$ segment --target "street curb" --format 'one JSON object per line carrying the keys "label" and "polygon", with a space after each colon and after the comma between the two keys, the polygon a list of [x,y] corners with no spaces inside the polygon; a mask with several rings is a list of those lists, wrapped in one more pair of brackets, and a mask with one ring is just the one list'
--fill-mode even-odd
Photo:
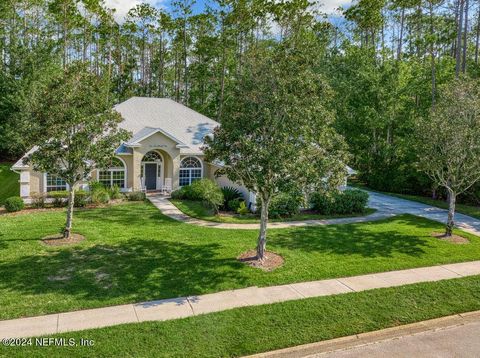
{"label": "street curb", "polygon": [[244,358],[298,358],[312,355],[344,350],[356,347],[374,344],[383,341],[393,340],[426,332],[434,331],[467,324],[476,321],[480,320],[480,311],[474,311],[413,323],[384,329],[380,330],[327,340],[278,350],[251,355]]}

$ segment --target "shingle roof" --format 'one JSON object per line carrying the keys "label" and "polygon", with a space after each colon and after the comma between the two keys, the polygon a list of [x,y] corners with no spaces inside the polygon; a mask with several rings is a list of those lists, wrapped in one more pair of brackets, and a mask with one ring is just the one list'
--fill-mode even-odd
{"label": "shingle roof", "polygon": [[132,132],[133,136],[126,145],[136,145],[141,139],[158,131],[162,132],[173,140],[177,142],[184,152],[195,153],[201,153],[200,147],[202,146],[204,137],[213,131],[213,130],[219,123],[189,108],[170,99],[162,98],[133,97],[115,106],[115,108],[122,116],[124,120],[119,126]]}

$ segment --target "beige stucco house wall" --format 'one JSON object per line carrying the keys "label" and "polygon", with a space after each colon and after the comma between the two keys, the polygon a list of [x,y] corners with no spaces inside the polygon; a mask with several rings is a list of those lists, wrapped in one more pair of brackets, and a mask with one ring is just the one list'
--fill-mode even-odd
{"label": "beige stucco house wall", "polygon": [[[103,175],[113,179],[119,175],[122,179],[114,183],[121,183],[122,190],[126,192],[142,190],[175,190],[181,186],[180,178],[182,174],[183,186],[198,178],[208,178],[214,180],[221,186],[231,186],[240,190],[248,202],[250,195],[247,189],[238,183],[233,183],[224,176],[216,177],[218,166],[205,162],[202,147],[205,136],[211,134],[218,123],[180,104],[168,99],[133,97],[115,107],[125,120],[119,126],[131,132],[131,139],[125,143],[115,152],[115,157],[119,159],[115,168],[103,169],[97,169],[78,186],[87,189],[89,180],[103,180],[98,173],[103,170]],[[48,187],[46,182],[47,174],[33,171],[29,166],[23,164],[23,159],[28,153],[14,165],[12,169],[20,173],[20,192],[25,201],[29,201],[33,193],[45,193],[51,190],[61,190],[63,187]],[[193,165],[193,168],[186,168],[185,165]],[[53,178],[49,176],[51,184]],[[110,173],[115,171],[115,176]]]}

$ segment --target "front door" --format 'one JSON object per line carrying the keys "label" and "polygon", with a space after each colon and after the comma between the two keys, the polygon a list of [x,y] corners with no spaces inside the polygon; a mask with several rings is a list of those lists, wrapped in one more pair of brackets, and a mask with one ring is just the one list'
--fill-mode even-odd
{"label": "front door", "polygon": [[145,186],[147,190],[156,190],[157,178],[157,164],[155,163],[145,163]]}

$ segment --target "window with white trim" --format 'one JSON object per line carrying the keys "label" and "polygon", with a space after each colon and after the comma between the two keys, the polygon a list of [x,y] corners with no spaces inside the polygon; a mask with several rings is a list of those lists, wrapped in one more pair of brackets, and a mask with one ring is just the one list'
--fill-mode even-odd
{"label": "window with white trim", "polygon": [[104,186],[109,187],[117,186],[120,188],[125,188],[126,170],[124,164],[121,160],[117,158],[113,158],[113,159],[109,168],[105,170],[99,170],[98,175],[98,181],[104,185]]}
{"label": "window with white trim", "polygon": [[58,191],[63,191],[67,190],[67,186],[66,181],[62,179],[53,175],[51,175],[47,173],[46,176],[46,190],[47,192]]}
{"label": "window with white trim", "polygon": [[179,178],[179,185],[182,186],[190,185],[193,182],[202,178],[202,165],[199,159],[192,157],[187,157],[182,159],[180,167]]}

